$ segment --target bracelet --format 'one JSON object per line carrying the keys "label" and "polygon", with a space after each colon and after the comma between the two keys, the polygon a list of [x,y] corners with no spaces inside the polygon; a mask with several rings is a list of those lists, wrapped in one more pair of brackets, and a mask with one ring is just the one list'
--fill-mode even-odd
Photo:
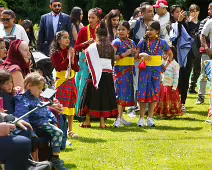
{"label": "bracelet", "polygon": [[119,56],[120,59],[124,58],[124,57],[121,53]]}
{"label": "bracelet", "polygon": [[169,63],[171,63],[171,61],[169,60],[166,61]]}

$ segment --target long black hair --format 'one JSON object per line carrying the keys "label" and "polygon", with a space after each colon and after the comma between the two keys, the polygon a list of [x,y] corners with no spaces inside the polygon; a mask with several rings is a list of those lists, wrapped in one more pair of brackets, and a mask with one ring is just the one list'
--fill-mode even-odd
{"label": "long black hair", "polygon": [[110,40],[111,42],[114,38],[114,34],[113,31],[112,20],[111,22],[112,18],[119,17],[119,21],[121,16],[120,13],[120,11],[118,10],[112,9],[114,10],[112,10],[106,15],[105,19],[108,30]]}
{"label": "long black hair", "polygon": [[[30,46],[34,48],[36,48],[36,40],[34,32],[33,25],[32,21],[28,20],[23,20],[25,21],[22,21],[20,25],[24,28],[28,36],[29,40],[30,40],[29,45]],[[29,31],[26,30],[29,29]]]}
{"label": "long black hair", "polygon": [[79,7],[74,7],[71,11],[70,17],[72,22],[75,26],[77,28],[77,32],[79,32],[79,26],[77,24],[78,20],[80,24],[81,21],[80,18],[82,11],[83,10]]}

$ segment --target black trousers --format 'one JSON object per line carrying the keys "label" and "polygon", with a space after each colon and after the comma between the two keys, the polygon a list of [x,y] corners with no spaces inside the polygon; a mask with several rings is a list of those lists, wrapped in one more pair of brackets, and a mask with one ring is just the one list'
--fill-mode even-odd
{"label": "black trousers", "polygon": [[199,53],[199,49],[196,44],[196,42],[192,47],[192,54],[191,54],[193,58],[193,71],[191,77],[190,89],[195,89],[197,85],[197,81],[200,75],[201,71],[201,54]]}
{"label": "black trousers", "polygon": [[192,69],[193,56],[192,49],[188,54],[187,58],[187,62],[186,67],[181,67],[180,70],[179,76],[178,89],[181,95],[181,100],[182,104],[185,104],[187,96],[188,86],[189,88],[189,82],[190,76]]}
{"label": "black trousers", "polygon": [[27,166],[28,159],[31,151],[31,141],[29,138],[22,136],[8,136],[6,137],[0,137],[0,161],[4,163],[5,163],[5,170],[26,170]]}

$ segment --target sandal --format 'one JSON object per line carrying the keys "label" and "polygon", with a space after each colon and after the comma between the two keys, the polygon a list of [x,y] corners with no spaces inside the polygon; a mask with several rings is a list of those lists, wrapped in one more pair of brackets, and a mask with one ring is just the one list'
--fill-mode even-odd
{"label": "sandal", "polygon": [[91,125],[84,125],[83,123],[79,126],[82,128],[91,128]]}
{"label": "sandal", "polygon": [[108,128],[108,126],[106,125],[102,127],[101,125],[100,128],[105,129],[103,128]]}
{"label": "sandal", "polygon": [[79,136],[72,131],[69,131],[68,134],[68,136],[74,138],[78,138]]}

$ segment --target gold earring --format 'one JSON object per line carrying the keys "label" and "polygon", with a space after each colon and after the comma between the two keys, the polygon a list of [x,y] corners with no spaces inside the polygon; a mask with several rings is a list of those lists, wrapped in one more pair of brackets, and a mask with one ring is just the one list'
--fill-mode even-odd
{"label": "gold earring", "polygon": [[158,35],[158,34],[156,34],[156,38],[160,37]]}

